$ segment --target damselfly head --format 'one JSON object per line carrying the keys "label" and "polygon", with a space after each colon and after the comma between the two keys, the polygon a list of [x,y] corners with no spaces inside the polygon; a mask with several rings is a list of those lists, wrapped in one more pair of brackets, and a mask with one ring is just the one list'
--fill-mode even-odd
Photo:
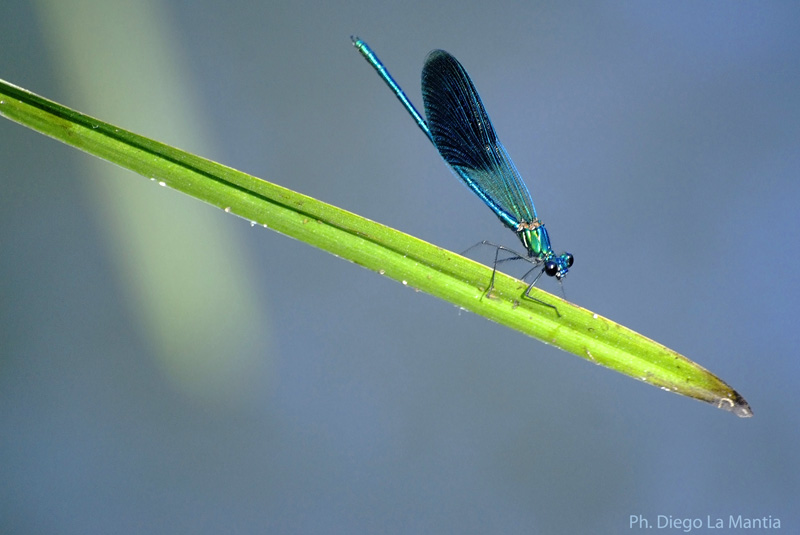
{"label": "damselfly head", "polygon": [[548,276],[555,276],[559,281],[563,279],[574,262],[574,258],[572,254],[568,253],[564,253],[559,256],[553,256],[545,262],[544,271]]}

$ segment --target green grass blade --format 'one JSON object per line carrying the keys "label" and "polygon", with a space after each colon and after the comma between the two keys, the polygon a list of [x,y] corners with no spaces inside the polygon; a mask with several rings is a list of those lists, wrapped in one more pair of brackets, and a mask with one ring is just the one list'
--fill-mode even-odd
{"label": "green grass blade", "polygon": [[498,272],[491,296],[484,295],[492,274],[490,268],[395,230],[309,197],[84,115],[0,80],[0,114],[21,124],[258,224],[318,247],[398,281],[586,359],[663,389],[709,403],[742,417],[752,416],[749,405],[737,392],[705,369],[679,354],[614,322],[538,289],[532,289],[531,296],[557,307],[558,315],[554,309],[521,297],[526,287],[524,283]]}

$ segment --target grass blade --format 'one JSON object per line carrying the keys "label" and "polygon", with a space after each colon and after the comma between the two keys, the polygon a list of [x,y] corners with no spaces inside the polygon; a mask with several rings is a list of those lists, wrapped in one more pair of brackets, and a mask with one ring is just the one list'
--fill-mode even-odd
{"label": "grass blade", "polygon": [[612,321],[536,288],[530,292],[536,299],[557,307],[560,316],[551,308],[520,297],[528,285],[501,273],[497,273],[494,290],[488,297],[484,292],[493,272],[490,268],[396,230],[301,194],[92,118],[0,80],[0,114],[30,128],[251,221],[310,244],[384,275],[591,361],[663,389],[709,403],[742,417],[753,416],[745,399],[716,376],[685,357]]}

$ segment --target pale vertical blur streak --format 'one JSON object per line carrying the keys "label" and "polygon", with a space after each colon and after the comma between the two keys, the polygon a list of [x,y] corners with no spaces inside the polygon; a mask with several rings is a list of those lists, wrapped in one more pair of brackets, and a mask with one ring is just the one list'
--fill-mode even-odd
{"label": "pale vertical blur streak", "polygon": [[[249,289],[253,275],[237,237],[221,228],[212,208],[167,190],[99,160],[87,158],[79,161],[86,166],[88,190],[120,277],[120,282],[140,332],[151,344],[164,371],[177,387],[196,399],[239,405],[265,386],[259,379],[269,356],[258,350],[268,335],[268,320]],[[36,8],[59,69],[58,76],[71,98],[64,103],[111,123],[197,153],[209,154],[202,109],[197,105],[191,79],[182,69],[184,62],[158,0],[126,2],[38,0]]]}

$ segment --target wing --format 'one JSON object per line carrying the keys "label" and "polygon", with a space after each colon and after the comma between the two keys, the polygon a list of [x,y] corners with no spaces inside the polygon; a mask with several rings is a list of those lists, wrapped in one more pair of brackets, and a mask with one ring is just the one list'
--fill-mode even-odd
{"label": "wing", "polygon": [[536,218],[536,212],[529,192],[509,156],[499,140],[477,92],[466,71],[454,57],[442,50],[435,50],[429,54],[422,71],[422,92],[426,118],[436,146],[441,155],[460,177],[496,214],[505,224],[514,230],[522,222],[533,222]]}

